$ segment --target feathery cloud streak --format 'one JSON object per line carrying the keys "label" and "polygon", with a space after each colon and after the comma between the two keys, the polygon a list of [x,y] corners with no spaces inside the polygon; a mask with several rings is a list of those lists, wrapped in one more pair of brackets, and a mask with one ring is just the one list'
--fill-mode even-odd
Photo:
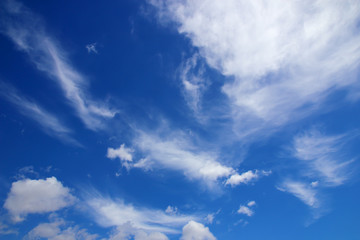
{"label": "feathery cloud streak", "polygon": [[65,96],[69,102],[76,111],[77,115],[89,129],[96,130],[103,128],[103,120],[114,116],[117,113],[103,103],[100,103],[93,100],[86,91],[87,81],[70,63],[65,53],[55,39],[54,39],[46,33],[44,25],[39,17],[33,13],[20,3],[13,1],[6,1],[1,4],[3,10],[1,12],[2,14],[0,26],[0,32],[9,37],[15,43],[18,48],[28,54],[31,60],[39,70],[44,72],[57,82],[61,88]]}
{"label": "feathery cloud streak", "polygon": [[86,203],[93,213],[97,223],[104,227],[117,226],[121,226],[125,224],[129,224],[134,227],[134,228],[152,232],[177,233],[179,228],[189,221],[198,219],[200,217],[175,214],[167,215],[164,211],[158,210],[134,207],[133,205],[124,203],[125,202],[119,199],[115,200],[99,196],[96,196],[87,198]]}

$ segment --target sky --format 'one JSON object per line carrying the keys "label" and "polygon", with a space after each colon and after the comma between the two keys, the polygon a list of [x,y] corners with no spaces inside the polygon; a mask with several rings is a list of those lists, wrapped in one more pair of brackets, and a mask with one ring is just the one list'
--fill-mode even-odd
{"label": "sky", "polygon": [[355,240],[360,238],[360,183],[359,179],[360,101],[360,2],[356,0],[253,1],[239,0],[212,1],[208,0],[41,1],[3,0],[0,6],[0,239],[158,240],[273,239],[340,239]]}

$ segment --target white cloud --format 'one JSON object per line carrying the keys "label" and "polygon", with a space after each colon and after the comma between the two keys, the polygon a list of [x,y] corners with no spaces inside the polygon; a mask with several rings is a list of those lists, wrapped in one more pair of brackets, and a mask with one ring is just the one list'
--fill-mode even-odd
{"label": "white cloud", "polygon": [[88,52],[89,53],[93,53],[97,54],[98,52],[96,48],[97,43],[90,43],[92,44],[88,44],[85,46]]}
{"label": "white cloud", "polygon": [[125,147],[125,144],[121,144],[121,145],[118,149],[110,148],[107,149],[107,157],[111,159],[119,158],[123,166],[130,168],[131,165],[128,163],[133,161],[133,157],[132,154],[134,151],[133,149]]}
{"label": "white cloud", "polygon": [[103,128],[103,120],[114,116],[116,112],[111,109],[103,103],[96,102],[91,98],[87,92],[87,81],[70,63],[65,53],[54,39],[45,32],[44,26],[41,20],[29,10],[20,3],[13,1],[7,1],[4,5],[5,13],[1,20],[3,24],[1,26],[0,32],[6,35],[15,43],[18,48],[28,54],[31,60],[39,70],[47,74],[58,83],[68,101],[76,111],[77,115],[89,129],[96,130]]}
{"label": "white cloud", "polygon": [[188,138],[186,138],[184,134],[180,132],[176,133],[168,133],[166,137],[161,137],[157,135],[152,135],[142,132],[141,132],[135,140],[135,145],[148,157],[148,163],[161,168],[166,168],[181,171],[190,179],[199,179],[204,180],[208,185],[221,178],[226,177],[234,172],[233,168],[222,165],[217,159],[216,153],[203,152],[195,147]]}
{"label": "white cloud", "polygon": [[309,184],[313,187],[317,187],[319,184],[319,182],[318,181],[314,181]]}
{"label": "white cloud", "polygon": [[212,233],[210,232],[208,227],[206,227],[202,224],[194,221],[189,221],[183,228],[182,235],[180,239],[183,240],[216,240],[216,239]]}
{"label": "white cloud", "polygon": [[208,214],[205,219],[207,223],[212,224],[215,218],[215,214],[213,212],[212,214]]}
{"label": "white cloud", "polygon": [[98,238],[98,235],[94,234],[89,234],[86,229],[82,229],[77,226],[71,226],[64,220],[60,218],[57,218],[48,223],[42,223],[38,225],[34,228],[26,235],[24,239],[28,240],[32,240],[41,239],[45,238],[49,240],[94,240]]}
{"label": "white cloud", "polygon": [[248,202],[247,206],[251,207],[256,205],[256,202],[255,201],[251,201],[249,202]]}
{"label": "white cloud", "polygon": [[14,222],[19,222],[24,220],[27,214],[38,213],[44,213],[53,212],[73,204],[76,199],[71,194],[69,188],[65,187],[55,177],[51,177],[44,180],[42,179],[36,180],[26,179],[13,182],[10,192],[4,204],[4,208],[8,210]]}
{"label": "white cloud", "polygon": [[250,208],[256,205],[256,202],[254,201],[249,201],[247,204],[247,206],[243,205],[240,205],[239,210],[238,208],[237,213],[246,215],[250,217],[254,215],[254,211]]}
{"label": "white cloud", "polygon": [[240,207],[237,212],[240,214],[244,214],[250,217],[255,213],[248,207],[244,206],[240,206]]}
{"label": "white cloud", "polygon": [[316,208],[320,207],[320,202],[317,195],[317,191],[308,184],[301,182],[286,180],[286,182],[285,180],[279,188],[278,186],[278,190],[288,192],[292,194],[296,197],[300,199],[302,201],[307,205],[313,208]]}
{"label": "white cloud", "polygon": [[228,185],[234,186],[242,184],[247,184],[256,180],[262,176],[267,176],[271,174],[271,171],[266,171],[262,170],[262,171],[255,170],[255,171],[250,170],[241,174],[236,173],[232,175],[231,176],[226,182],[225,184]]}
{"label": "white cloud", "polygon": [[343,184],[350,176],[349,164],[353,161],[345,161],[341,159],[345,158],[340,154],[342,145],[347,142],[348,138],[346,135],[327,136],[323,134],[317,129],[313,129],[295,137],[293,141],[293,147],[292,152],[294,156],[307,166],[306,170],[306,174],[312,177],[320,178],[322,182],[329,186],[335,186]]}
{"label": "white cloud", "polygon": [[203,74],[205,70],[204,69],[203,63],[200,62],[200,57],[198,54],[194,54],[192,57],[183,62],[179,70],[180,72],[180,78],[182,85],[183,93],[186,101],[189,106],[194,112],[196,116],[200,117],[201,104],[201,100],[203,92],[206,88],[206,83]]}
{"label": "white cloud", "polygon": [[64,142],[70,143],[79,146],[81,145],[76,140],[71,137],[71,130],[64,125],[56,116],[50,113],[44,109],[37,103],[22,96],[20,94],[15,88],[10,85],[0,81],[0,95],[15,106],[21,114],[31,119],[37,123],[45,133],[53,137],[55,137]]}
{"label": "white cloud", "polygon": [[130,204],[126,204],[121,199],[114,200],[97,196],[86,199],[86,202],[97,223],[104,227],[117,226],[121,226],[125,224],[129,224],[135,228],[147,232],[177,233],[179,227],[183,226],[187,222],[193,219],[199,218],[195,216],[180,215],[182,214],[170,215],[165,213],[164,211],[144,208],[136,207]]}
{"label": "white cloud", "polygon": [[166,209],[165,212],[168,214],[173,215],[177,213],[178,211],[177,207],[173,207],[169,205]]}
{"label": "white cloud", "polygon": [[287,1],[277,0],[269,2],[260,0],[250,1],[245,0],[203,1],[180,1],[148,0],[151,4],[157,8],[161,21],[171,21],[176,22],[178,32],[188,37],[208,64],[226,76],[234,77],[233,81],[226,82],[222,91],[229,97],[233,108],[232,114],[236,124],[235,128],[240,137],[244,137],[264,129],[272,131],[290,121],[294,121],[313,112],[331,92],[345,88],[349,89],[358,84],[356,70],[359,65],[360,55],[360,37],[358,26],[360,7],[357,0],[341,1],[316,0],[294,1]]}

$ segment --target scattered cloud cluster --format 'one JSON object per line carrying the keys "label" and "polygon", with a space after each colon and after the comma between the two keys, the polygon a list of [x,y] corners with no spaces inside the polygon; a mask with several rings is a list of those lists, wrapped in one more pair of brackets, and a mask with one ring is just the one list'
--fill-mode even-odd
{"label": "scattered cloud cluster", "polygon": [[254,215],[254,211],[250,208],[256,205],[256,202],[255,201],[251,201],[246,204],[248,205],[240,205],[239,209],[238,209],[237,213],[246,215],[250,217]]}
{"label": "scattered cloud cluster", "polygon": [[9,211],[10,216],[14,222],[18,222],[23,221],[28,214],[39,213],[47,213],[56,211],[73,204],[76,198],[70,193],[70,189],[64,186],[54,177],[49,178],[36,180],[25,179],[13,182],[7,198],[4,204],[4,208]]}

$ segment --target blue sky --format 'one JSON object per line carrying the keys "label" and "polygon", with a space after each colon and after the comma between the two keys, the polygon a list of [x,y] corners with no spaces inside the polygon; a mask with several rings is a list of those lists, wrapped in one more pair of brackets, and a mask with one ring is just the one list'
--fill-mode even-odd
{"label": "blue sky", "polygon": [[240,239],[359,239],[359,154],[360,90],[359,73],[360,51],[360,6],[358,1],[234,1],[127,0],[107,3],[91,1],[35,1],[25,2],[6,0],[0,4],[0,157],[0,239],[66,239],[153,240],[174,239],[189,240]]}

